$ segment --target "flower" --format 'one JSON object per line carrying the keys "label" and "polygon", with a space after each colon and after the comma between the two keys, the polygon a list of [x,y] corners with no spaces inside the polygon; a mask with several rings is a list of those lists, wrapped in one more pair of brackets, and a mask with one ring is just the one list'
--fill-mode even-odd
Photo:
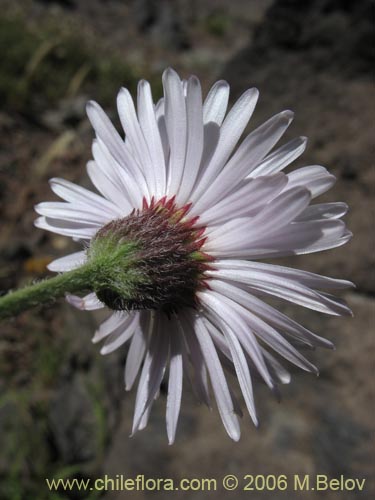
{"label": "flower", "polygon": [[125,137],[124,141],[99,105],[89,101],[86,111],[96,133],[92,149],[94,160],[88,162],[87,173],[100,195],[61,179],[51,179],[51,189],[66,202],[48,202],[37,205],[36,210],[41,216],[35,222],[36,226],[83,242],[87,249],[53,261],[48,269],[62,273],[77,268],[108,245],[116,250],[126,243],[132,246],[126,261],[116,261],[116,273],[86,297],[69,295],[66,300],[80,309],[91,310],[108,306],[113,312],[94,334],[93,342],[105,341],[100,353],[108,354],[130,340],[125,369],[125,387],[130,390],[139,376],[132,433],[146,426],[153,402],[158,395],[165,372],[169,368],[166,413],[167,434],[170,444],[174,441],[181,403],[183,379],[189,380],[199,401],[210,405],[210,382],[225,429],[232,439],[238,440],[240,406],[228,384],[223,368],[235,373],[248,411],[255,425],[257,420],[253,394],[253,375],[256,371],[271,389],[290,381],[290,374],[280,362],[280,357],[304,370],[317,373],[317,368],[300,353],[296,346],[333,348],[332,343],[308,330],[265,302],[262,298],[275,297],[327,314],[336,315],[351,314],[343,301],[326,292],[351,286],[350,282],[258,261],[267,258],[312,253],[337,247],[347,242],[352,236],[340,219],[348,210],[345,203],[309,204],[312,200],[332,187],[336,179],[322,166],[307,166],[286,174],[281,171],[302,154],[307,140],[302,136],[273,149],[291,122],[294,113],[285,110],[252,131],[235,150],[259,98],[257,89],[246,90],[227,114],[229,84],[223,80],[214,84],[203,103],[200,82],[194,75],[184,81],[170,68],[163,73],[164,96],[155,106],[148,81],[139,81],[136,109],[128,90],[121,88],[116,102]]}

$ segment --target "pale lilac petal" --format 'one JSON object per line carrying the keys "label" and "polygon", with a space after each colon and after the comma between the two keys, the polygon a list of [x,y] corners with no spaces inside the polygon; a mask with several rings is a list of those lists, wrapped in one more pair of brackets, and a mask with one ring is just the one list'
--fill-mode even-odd
{"label": "pale lilac petal", "polygon": [[187,116],[187,141],[185,162],[185,166],[181,183],[176,197],[176,201],[183,205],[189,200],[189,196],[197,178],[201,162],[204,142],[203,118],[202,113],[202,93],[199,80],[195,77],[190,77],[187,83],[186,108]]}
{"label": "pale lilac petal", "polygon": [[182,336],[183,335],[190,353],[190,360],[193,367],[194,375],[194,388],[199,400],[203,402],[209,407],[211,406],[208,383],[207,370],[202,352],[195,333],[188,321],[182,321],[184,322],[179,322]]}
{"label": "pale lilac petal", "polygon": [[[125,384],[125,388],[128,392],[132,388],[135,380],[139,372],[144,357],[146,346],[145,333],[139,329],[132,337],[129,349],[127,356],[124,375]],[[146,324],[144,327],[147,328]]]}
{"label": "pale lilac petal", "polygon": [[98,224],[91,224],[90,223],[91,227],[86,227],[90,224],[87,223],[75,222],[43,217],[39,217],[34,221],[34,225],[39,228],[58,234],[78,239],[86,240],[90,240],[95,234],[101,226]]}
{"label": "pale lilac petal", "polygon": [[[247,325],[248,330],[250,327],[259,338],[286,359],[302,369],[318,373],[317,368],[303,356],[272,327],[258,317],[230,298],[234,287],[227,286],[221,287],[220,293],[211,292],[216,296],[218,301],[228,305],[227,313],[231,310],[236,311]],[[273,383],[265,364],[263,369],[266,370],[268,384],[273,388]],[[235,313],[232,313],[231,318],[228,318],[237,329],[239,322],[233,322],[233,318],[236,318]],[[256,356],[252,356],[252,351],[246,350],[252,358],[255,364],[257,360]],[[214,283],[215,289],[220,289]],[[241,335],[240,340],[244,338]],[[207,302],[207,297],[204,298]],[[263,377],[263,373],[260,372]]]}
{"label": "pale lilac petal", "polygon": [[168,176],[168,194],[171,196],[175,195],[180,187],[184,172],[187,141],[187,121],[185,99],[181,80],[175,71],[168,69],[163,73],[163,83],[165,99],[165,120],[170,149]]}
{"label": "pale lilac petal", "polygon": [[198,314],[194,316],[194,324],[196,335],[202,351],[210,377],[218,408],[221,417],[225,428],[228,434],[234,441],[238,441],[240,437],[240,431],[238,419],[236,415],[226,379],[216,351],[211,338],[204,323]]}
{"label": "pale lilac petal", "polygon": [[52,178],[49,182],[53,192],[66,201],[70,202],[79,206],[85,206],[96,213],[104,212],[110,217],[116,216],[117,212],[117,207],[110,201],[84,188],[66,180],[58,178]]}
{"label": "pale lilac petal", "polygon": [[[254,332],[259,337],[274,350],[286,359],[300,368],[307,371],[318,373],[317,368],[301,354],[278,332],[270,325],[246,308],[247,302],[244,297],[237,288],[226,283],[221,283],[220,281],[212,282],[212,288],[217,290],[218,295],[223,302],[229,304],[240,316]],[[248,351],[250,357],[252,353]],[[255,359],[253,358],[254,364]]]}
{"label": "pale lilac petal", "polygon": [[166,167],[162,141],[152,98],[151,89],[150,85],[146,80],[141,80],[138,85],[138,98],[137,105],[139,122],[149,149],[151,159],[154,172],[155,192],[154,194],[157,199],[163,196],[166,191]]}
{"label": "pale lilac petal", "polygon": [[331,203],[327,203],[312,205],[306,208],[296,219],[296,221],[301,222],[306,221],[326,219],[334,219],[343,217],[347,213],[348,209],[348,205],[346,203],[338,202]]}
{"label": "pale lilac petal", "polygon": [[[267,245],[263,251],[263,258],[274,257],[278,257],[290,255],[299,255],[312,253],[338,247],[348,242],[352,238],[352,233],[346,229],[345,223],[340,220],[325,220],[323,221],[318,221],[298,222],[290,224],[286,229],[285,234],[278,232],[273,235],[272,243],[269,245],[270,251],[268,251]],[[253,258],[260,258],[260,254],[259,250],[254,248],[255,251],[251,252]],[[263,245],[268,243],[265,238]]]}
{"label": "pale lilac petal", "polygon": [[191,388],[195,396],[199,402],[202,402],[202,398],[199,395],[197,389],[196,391],[195,383],[193,379],[191,373],[192,369],[191,363],[189,357],[189,349],[186,341],[184,332],[181,326],[181,323],[177,315],[175,317],[178,330],[178,334],[176,334],[180,336],[180,342],[182,359],[183,367],[183,379],[186,384]]}
{"label": "pale lilac petal", "polygon": [[165,115],[165,100],[163,96],[162,98],[160,98],[155,106],[155,111],[156,119],[159,120],[159,118],[164,117]]}
{"label": "pale lilac petal", "polygon": [[229,391],[233,404],[234,411],[237,416],[241,418],[243,417],[243,414],[240,403],[234,392],[230,386],[229,384],[228,387]]}
{"label": "pale lilac petal", "polygon": [[336,182],[336,178],[323,167],[318,165],[313,165],[300,168],[288,174],[288,179],[289,179],[287,188],[298,186],[303,186],[308,189],[311,193],[312,198],[314,198],[329,190]]}
{"label": "pale lilac petal", "polygon": [[282,170],[300,156],[305,150],[307,141],[307,137],[299,137],[294,139],[293,139],[287,143],[266,156],[266,158],[257,165],[255,169],[250,172],[249,177],[254,178],[260,176],[273,174]]}
{"label": "pale lilac petal", "polygon": [[281,277],[274,273],[273,274],[264,269],[254,267],[251,269],[222,269],[218,271],[209,271],[208,274],[219,279],[235,281],[245,284],[253,292],[260,292],[263,294],[272,295],[317,311],[332,315],[351,315],[351,310],[338,299],[333,299],[325,294],[312,289],[294,280],[288,279],[284,276]]}
{"label": "pale lilac petal", "polygon": [[123,323],[123,324],[110,333],[107,337],[103,346],[99,352],[104,355],[111,353],[117,349],[130,339],[135,332],[139,325],[139,314],[137,311],[136,313],[132,312],[129,315]]}
{"label": "pale lilac petal", "polygon": [[258,426],[258,420],[256,414],[251,377],[249,369],[243,350],[237,337],[228,323],[221,321],[223,331],[225,335],[226,341],[230,349],[231,355],[238,379],[246,405],[250,415],[255,425]]}
{"label": "pale lilac petal", "polygon": [[223,294],[228,296],[266,322],[286,333],[290,336],[308,345],[329,348],[331,349],[335,346],[328,340],[318,336],[308,330],[285,315],[281,313],[272,307],[251,294],[246,292],[239,287],[228,283],[224,283],[218,280],[211,282],[214,289]]}
{"label": "pale lilac petal", "polygon": [[285,174],[281,173],[270,176],[261,177],[247,181],[243,186],[214,205],[203,213],[199,220],[199,225],[218,224],[236,218],[254,216],[269,202],[278,195],[287,183],[287,178]]}
{"label": "pale lilac petal", "polygon": [[[133,206],[128,196],[127,190],[125,190],[119,176],[114,174],[104,161],[102,157],[103,151],[99,144],[95,141],[92,148],[94,157],[97,161],[89,161],[86,167],[89,178],[98,191],[106,198],[114,202],[116,206],[116,216],[123,216],[127,214],[132,210]],[[115,167],[113,163],[111,167]]]}
{"label": "pale lilac petal", "polygon": [[220,136],[218,144],[208,164],[205,168],[199,181],[191,196],[191,200],[195,202],[199,199],[222,169],[228,159],[244,130],[253,112],[258,98],[259,92],[255,89],[250,89],[243,94],[234,105],[226,117],[220,129]]}
{"label": "pale lilac petal", "polygon": [[138,120],[133,100],[129,92],[126,88],[122,88],[117,97],[117,104],[120,120],[133,154],[133,156],[140,168],[147,183],[149,193],[155,193],[156,187],[156,183],[155,172],[150,152]]}
{"label": "pale lilac petal", "polygon": [[239,306],[225,297],[212,291],[208,292],[203,291],[198,293],[199,298],[206,307],[213,312],[214,316],[218,316],[223,324],[227,324],[227,322],[231,324],[232,328],[235,328],[239,339],[241,343],[250,356],[262,377],[268,386],[273,390],[274,384],[268,370],[259,346],[252,331],[244,321],[243,312]]}
{"label": "pale lilac petal", "polygon": [[124,312],[115,311],[102,323],[96,331],[92,339],[92,343],[97,343],[112,333],[120,329],[128,322],[129,322],[131,317],[128,313]]}
{"label": "pale lilac petal", "polygon": [[47,265],[47,267],[50,271],[57,272],[64,272],[72,270],[82,266],[86,262],[87,258],[85,250],[84,251],[76,252],[54,260]]}
{"label": "pale lilac petal", "polygon": [[[265,206],[258,214],[251,218],[238,218],[231,221],[208,232],[209,238],[207,245],[207,251],[229,250],[241,247],[249,248],[265,236],[268,238],[274,233],[287,225],[292,221],[308,206],[310,199],[310,195],[309,191],[301,187],[297,187],[286,191],[276,197],[273,201]],[[239,240],[240,245],[236,244]]]}
{"label": "pale lilac petal", "polygon": [[167,175],[169,159],[170,149],[166,127],[165,116],[165,99],[161,97],[155,107],[155,113],[158,127],[163,149],[164,159],[165,164],[166,168],[166,182],[167,180]]}
{"label": "pale lilac petal", "polygon": [[[218,124],[213,122],[209,122],[203,126],[204,135],[203,148],[201,162],[199,170],[199,173],[198,180],[201,175],[205,168],[210,162],[217,147],[220,137],[220,128]],[[198,181],[197,179],[197,185]]]}
{"label": "pale lilac petal", "polygon": [[136,331],[131,340],[127,356],[124,373],[125,390],[130,390],[133,385],[145,356],[146,349],[155,324],[155,312],[153,311],[144,310],[139,312],[139,326]]}
{"label": "pale lilac petal", "polygon": [[274,378],[276,378],[279,383],[285,384],[289,384],[291,379],[291,375],[290,374],[273,355],[264,349],[262,349],[263,354],[267,364],[269,367]]}
{"label": "pale lilac petal", "polygon": [[248,135],[221,171],[217,171],[206,191],[199,199],[195,198],[194,211],[191,212],[196,216],[196,212],[203,212],[213,204],[216,199],[220,199],[227,194],[241,182],[278,141],[292,121],[294,114],[290,111],[285,111],[273,117]]}
{"label": "pale lilac petal", "polygon": [[81,297],[74,295],[70,294],[66,294],[66,301],[78,309],[83,310],[95,310],[104,308],[106,306],[101,302],[100,302],[95,293],[91,293],[83,297]]}
{"label": "pale lilac petal", "polygon": [[178,328],[175,321],[170,321],[172,322],[170,334],[170,355],[169,374],[168,391],[166,409],[166,417],[167,431],[169,444],[173,444],[175,437],[180,410],[182,393],[183,379],[183,362],[181,342],[178,333]]}
{"label": "pale lilac petal", "polygon": [[224,119],[227,110],[229,95],[229,85],[225,80],[220,80],[213,85],[208,94],[204,102],[203,109],[203,120],[205,124],[212,122],[216,124],[220,127]]}
{"label": "pale lilac petal", "polygon": [[95,101],[89,101],[86,108],[88,116],[98,138],[102,140],[107,147],[110,153],[119,165],[127,171],[132,174],[135,180],[139,186],[144,196],[149,197],[149,191],[143,172],[135,159],[131,156],[129,148],[126,147],[124,142],[103,110]]}
{"label": "pale lilac petal", "polygon": [[77,222],[83,224],[99,226],[103,225],[111,221],[114,215],[110,216],[105,213],[99,211],[99,209],[95,210],[92,210],[87,206],[76,204],[78,203],[73,204],[61,202],[44,202],[35,206],[34,208],[37,213],[43,216],[54,219],[59,219],[67,221]]}
{"label": "pale lilac petal", "polygon": [[[108,178],[108,180],[112,185],[116,186],[114,191],[113,200],[116,201],[116,206],[120,208],[122,215],[129,212],[129,206],[132,208],[137,207],[141,208],[144,194],[140,188],[136,178],[119,164],[110,153],[104,142],[99,137],[93,141],[92,152],[95,160],[98,166]],[[95,186],[97,181],[92,178],[92,180]],[[96,186],[101,193],[102,187]]]}
{"label": "pale lilac petal", "polygon": [[169,337],[163,330],[166,325],[167,320],[156,314],[154,328],[150,340],[140,379],[137,392],[133,422],[132,435],[138,430],[142,420],[142,417],[147,409],[152,403],[160,387],[164,375],[169,349]]}
{"label": "pale lilac petal", "polygon": [[224,258],[259,259],[292,255],[298,255],[312,253],[338,247],[350,240],[352,234],[346,230],[345,223],[340,220],[324,220],[320,221],[297,222],[289,224],[286,228],[271,235],[266,234],[260,239],[247,246],[243,244],[243,236],[240,231],[236,231],[236,236],[231,238],[230,245],[223,241],[223,244],[209,248],[210,241],[205,245],[204,250],[209,252],[214,256]]}
{"label": "pale lilac petal", "polygon": [[[280,277],[294,280],[301,284],[314,289],[343,289],[355,286],[350,281],[332,278],[301,270],[278,265],[255,262],[251,262],[240,260],[215,260],[215,268],[219,269],[236,270],[247,270],[250,272],[253,270],[257,271],[258,270]],[[208,276],[210,273],[208,270]]]}

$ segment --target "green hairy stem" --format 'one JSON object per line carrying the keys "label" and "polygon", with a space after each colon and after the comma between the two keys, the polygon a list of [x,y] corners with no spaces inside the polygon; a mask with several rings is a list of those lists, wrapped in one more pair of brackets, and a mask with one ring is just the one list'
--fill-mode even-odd
{"label": "green hairy stem", "polygon": [[132,266],[133,245],[125,243],[119,244],[110,237],[98,242],[89,249],[87,262],[78,268],[35,283],[18,290],[10,292],[0,298],[0,319],[12,317],[28,309],[41,305],[50,304],[69,293],[84,293],[95,292],[99,293],[104,289],[109,289],[125,298],[131,298],[134,287],[141,277],[137,276]]}
{"label": "green hairy stem", "polygon": [[5,318],[15,316],[23,311],[42,304],[52,303],[57,299],[62,297],[67,293],[85,292],[90,290],[91,276],[90,265],[85,265],[77,269],[61,274],[49,279],[46,279],[9,293],[4,296],[0,297],[0,318]]}

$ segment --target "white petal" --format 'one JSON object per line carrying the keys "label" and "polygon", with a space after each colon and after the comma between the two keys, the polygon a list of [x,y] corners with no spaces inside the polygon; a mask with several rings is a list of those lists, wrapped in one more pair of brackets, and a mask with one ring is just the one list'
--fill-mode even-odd
{"label": "white petal", "polygon": [[[129,213],[133,207],[128,197],[127,192],[122,184],[120,178],[116,175],[115,177],[109,168],[103,165],[102,158],[98,158],[102,151],[96,142],[94,142],[93,149],[94,158],[96,155],[97,161],[89,161],[86,167],[89,178],[98,191],[105,197],[116,205],[116,215],[121,217]],[[119,167],[118,171],[122,170]]]}
{"label": "white petal", "polygon": [[222,269],[218,271],[208,271],[207,274],[214,277],[238,282],[247,285],[253,292],[258,291],[264,294],[272,295],[305,307],[328,314],[335,315],[349,314],[351,313],[348,307],[342,304],[340,299],[332,299],[324,294],[311,289],[303,285],[298,282],[276,274],[268,272],[267,269],[257,268],[255,266],[251,269]]}
{"label": "white petal", "polygon": [[215,268],[219,269],[238,270],[248,270],[251,274],[251,270],[267,272],[270,276],[274,275],[283,278],[294,280],[299,283],[308,287],[316,289],[342,289],[355,286],[350,281],[331,278],[313,273],[305,271],[272,264],[246,261],[236,259],[238,260],[215,260]]}
{"label": "white petal", "polygon": [[308,190],[299,186],[298,188],[294,188],[288,189],[279,195],[258,214],[252,219],[252,233],[255,238],[259,238],[260,235],[274,231],[277,228],[283,227],[296,218],[308,205],[310,201],[310,194]]}
{"label": "white petal", "polygon": [[194,210],[203,212],[215,202],[215,199],[220,199],[238,185],[251,171],[278,141],[292,121],[294,114],[290,111],[285,111],[273,117],[249,134],[236,151],[221,172],[217,172],[218,175],[212,179],[212,184],[208,186],[206,191],[195,204]]}
{"label": "white petal", "polygon": [[288,174],[289,181],[288,184],[287,189],[296,186],[305,186],[311,193],[312,198],[314,198],[329,190],[336,182],[336,178],[323,167],[318,165],[313,165],[300,168]]}
{"label": "white petal", "polygon": [[90,210],[96,213],[103,212],[110,217],[117,215],[117,207],[110,201],[82,187],[63,179],[56,178],[52,178],[49,182],[53,192],[66,201],[70,202],[79,206],[86,206]]}
{"label": "white petal", "polygon": [[34,221],[34,225],[39,228],[55,233],[62,235],[67,236],[78,239],[89,240],[93,237],[100,227],[100,225],[93,225],[93,227],[87,227],[87,224],[84,224],[76,222],[69,222],[59,219],[55,219],[43,217],[39,217]]}
{"label": "white petal", "polygon": [[292,223],[280,231],[269,236],[265,235],[260,239],[250,245],[243,246],[243,236],[238,232],[236,239],[232,238],[231,246],[219,248],[218,247],[209,249],[207,244],[203,248],[204,251],[209,251],[212,256],[230,258],[257,259],[261,259],[291,255],[298,255],[312,253],[338,247],[350,240],[352,234],[346,230],[345,225],[341,220],[324,220],[320,221],[298,222]]}
{"label": "white petal", "polygon": [[194,372],[194,384],[193,388],[195,391],[199,400],[203,402],[209,407],[211,407],[207,375],[207,371],[202,352],[194,331],[192,329],[188,321],[179,322],[180,332],[184,338],[190,354],[191,362]]}
{"label": "white petal", "polygon": [[100,351],[101,354],[104,355],[108,354],[114,351],[130,339],[135,332],[139,325],[139,312],[133,313],[135,312],[129,314],[129,316],[124,323],[115,330],[107,337],[103,346]]}
{"label": "white petal", "polygon": [[243,218],[235,219],[206,233],[209,237],[207,245],[208,251],[218,251],[242,248],[248,248],[266,236],[271,239],[272,234],[289,224],[292,221],[307,207],[310,201],[310,194],[308,190],[301,187],[297,187],[286,191],[279,195],[261,211],[255,216],[251,218]]}
{"label": "white petal", "polygon": [[307,141],[307,137],[300,137],[293,139],[270,154],[260,163],[257,166],[248,176],[253,178],[260,176],[273,174],[280,171],[289,165],[305,151]]}
{"label": "white petal", "polygon": [[213,122],[208,122],[210,123],[204,124],[204,135],[203,148],[201,162],[199,170],[199,175],[196,184],[199,180],[206,167],[210,162],[217,147],[219,141],[220,135],[220,128],[218,124]]}
{"label": "white petal", "polygon": [[145,335],[142,331],[138,330],[132,337],[129,349],[127,356],[124,375],[125,384],[125,388],[128,392],[131,389],[137,376],[143,360],[145,352],[146,346]]}
{"label": "white petal", "polygon": [[111,154],[119,165],[133,175],[135,180],[139,186],[142,193],[149,199],[149,193],[147,184],[144,176],[136,160],[131,156],[129,148],[126,147],[124,142],[103,110],[95,101],[89,101],[86,108],[88,116],[98,138],[100,138],[106,146]]}
{"label": "white petal", "polygon": [[159,315],[155,315],[155,321],[154,330],[151,335],[150,340],[139,383],[137,392],[133,422],[132,435],[138,430],[144,414],[152,403],[159,390],[163,377],[166,365],[169,348],[169,336],[162,330],[165,325],[165,320]]}
{"label": "white petal", "polygon": [[201,318],[197,315],[194,316],[194,324],[196,335],[202,351],[210,377],[218,408],[221,417],[225,428],[228,434],[234,441],[238,441],[240,437],[240,431],[238,419],[235,413],[227,382],[214,345],[205,325]]}
{"label": "white petal", "polygon": [[253,216],[257,214],[268,202],[277,196],[287,183],[287,177],[282,172],[271,176],[267,176],[249,180],[242,186],[210,208],[203,212],[199,219],[199,225],[224,223],[230,219]]}
{"label": "white petal", "polygon": [[143,203],[143,198],[144,194],[141,190],[136,178],[128,171],[119,165],[110,153],[103,141],[98,137],[93,143],[92,151],[96,162],[98,165],[110,179],[111,183],[116,185],[116,193],[115,200],[118,206],[121,210],[121,215],[129,212],[128,207],[133,208],[141,208]]}
{"label": "white petal", "polygon": [[274,234],[271,241],[263,240],[262,245],[266,245],[264,250],[259,251],[260,246],[260,242],[257,243],[258,248],[249,253],[251,253],[252,258],[258,258],[277,257],[289,255],[298,255],[312,253],[338,247],[344,244],[351,239],[352,233],[346,230],[345,222],[339,220],[325,220],[321,221],[297,222],[289,225],[285,231]]}
{"label": "white petal", "polygon": [[65,298],[68,303],[81,310],[95,310],[100,309],[106,307],[103,303],[99,301],[95,293],[91,293],[81,298],[81,297],[70,294],[67,294]]}
{"label": "white petal", "polygon": [[[164,159],[166,167],[166,186],[167,184],[169,165],[170,149],[168,137],[166,126],[165,118],[164,114],[158,118],[157,124],[158,122],[158,127],[162,143],[164,156]],[[165,191],[166,193],[166,188]]]}
{"label": "white petal", "polygon": [[215,289],[221,293],[230,294],[230,297],[247,309],[248,309],[265,321],[289,336],[300,341],[304,344],[312,347],[317,346],[332,349],[334,348],[333,344],[328,340],[318,336],[305,328],[288,317],[253,295],[243,290],[238,285],[234,286],[229,283],[225,283],[215,280],[213,283]]}
{"label": "white petal", "polygon": [[58,219],[90,225],[101,226],[113,219],[108,215],[98,210],[92,210],[87,206],[62,202],[44,202],[35,206],[34,208],[37,213],[46,217],[54,219]]}
{"label": "white petal", "polygon": [[160,198],[166,194],[166,166],[162,142],[153,103],[150,85],[147,81],[141,80],[138,85],[138,116],[143,135],[147,143],[154,171],[155,191],[155,197]]}
{"label": "white petal", "polygon": [[120,120],[126,135],[126,138],[130,145],[134,156],[144,175],[148,186],[148,190],[150,194],[155,193],[156,187],[156,181],[151,156],[136,114],[134,103],[132,98],[129,92],[126,88],[122,88],[117,97],[117,104]]}
{"label": "white petal", "polygon": [[223,296],[211,291],[202,291],[197,294],[202,303],[211,311],[217,316],[226,324],[230,323],[232,327],[236,329],[237,335],[241,343],[252,359],[258,371],[268,386],[272,389],[275,387],[266,365],[259,345],[256,340],[252,332],[244,321],[242,309],[232,301]]}
{"label": "white petal", "polygon": [[208,94],[205,100],[203,108],[203,120],[205,124],[212,122],[218,124],[216,125],[221,126],[225,116],[228,104],[229,94],[229,85],[226,81],[220,80],[213,85]]}
{"label": "white petal", "polygon": [[[273,328],[262,320],[257,316],[253,314],[236,300],[237,295],[234,287],[230,285],[210,282],[214,290],[214,288],[225,294],[225,298],[223,295],[217,295],[224,304],[226,303],[239,313],[250,328],[268,345],[286,359],[303,369],[307,371],[311,371],[318,373],[317,368],[303,356]],[[255,364],[256,358],[252,357]],[[250,357],[252,353],[248,351]],[[242,335],[240,339],[242,342]]]}
{"label": "white petal", "polygon": [[343,216],[347,213],[348,209],[348,205],[346,203],[338,202],[331,203],[327,203],[312,205],[308,207],[297,217],[296,221],[305,221],[327,219],[334,219],[339,218]]}
{"label": "white petal", "polygon": [[180,186],[184,171],[187,142],[187,123],[185,99],[181,80],[175,71],[168,69],[163,73],[163,82],[165,101],[165,119],[170,148],[170,152],[168,172],[169,176],[168,181],[168,193],[171,197],[176,194]]}
{"label": "white petal", "polygon": [[218,144],[212,157],[208,164],[205,168],[199,181],[191,196],[191,200],[195,202],[200,198],[220,172],[228,159],[245,128],[254,110],[258,98],[259,92],[255,89],[249,89],[242,95],[234,105],[226,117],[220,129],[220,136]]}
{"label": "white petal", "polygon": [[254,402],[254,398],[251,378],[249,368],[244,353],[237,337],[231,328],[229,324],[221,320],[222,329],[229,347],[231,355],[238,379],[246,405],[250,415],[256,427],[258,424]]}
{"label": "white petal", "polygon": [[202,105],[202,93],[199,80],[195,77],[190,77],[187,83],[186,108],[187,112],[187,145],[184,171],[182,180],[177,194],[176,201],[183,205],[187,202],[192,189],[197,178],[202,157],[204,136],[203,126]]}
{"label": "white petal", "polygon": [[170,363],[169,374],[168,391],[166,409],[166,415],[167,431],[169,444],[173,444],[175,437],[178,420],[180,411],[181,403],[183,380],[183,366],[182,349],[175,321],[174,322],[174,331],[170,331]]}
{"label": "white petal", "polygon": [[57,272],[64,272],[72,270],[77,268],[81,266],[86,262],[87,258],[85,250],[84,251],[76,252],[54,260],[47,265],[47,267],[50,271]]}
{"label": "white petal", "polygon": [[262,349],[263,354],[267,363],[271,369],[272,372],[279,382],[283,384],[287,384],[290,383],[291,377],[290,373],[283,367],[273,355],[264,349]]}
{"label": "white petal", "polygon": [[161,97],[155,106],[155,111],[156,119],[159,120],[159,118],[164,117],[165,115],[165,101],[164,97]]}
{"label": "white petal", "polygon": [[120,312],[116,311],[109,316],[99,327],[96,331],[92,339],[93,344],[98,342],[112,333],[123,327],[130,319],[130,315],[125,312]]}

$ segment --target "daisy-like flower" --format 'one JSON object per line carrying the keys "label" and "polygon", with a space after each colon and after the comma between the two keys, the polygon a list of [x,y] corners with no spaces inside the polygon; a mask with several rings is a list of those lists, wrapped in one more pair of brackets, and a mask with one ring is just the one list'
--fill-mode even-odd
{"label": "daisy-like flower", "polygon": [[122,88],[116,100],[125,140],[116,130],[100,106],[94,102],[88,102],[87,112],[96,134],[92,149],[93,159],[87,166],[87,173],[100,195],[61,179],[51,179],[51,189],[66,202],[48,202],[37,205],[37,227],[82,241],[86,249],[51,262],[48,269],[60,273],[73,270],[92,260],[101,259],[97,268],[105,277],[92,285],[93,292],[83,298],[70,294],[66,300],[80,309],[91,310],[108,307],[112,313],[94,334],[93,342],[105,341],[100,353],[107,354],[130,341],[125,368],[125,388],[130,390],[139,376],[132,433],[145,427],[163,379],[167,378],[166,424],[169,443],[174,442],[181,403],[183,380],[190,383],[198,400],[210,406],[212,391],[226,432],[236,441],[240,436],[240,405],[227,381],[225,370],[236,375],[248,411],[255,425],[257,421],[253,392],[253,378],[257,373],[271,389],[290,381],[290,374],[280,361],[280,357],[304,370],[317,373],[317,368],[296,349],[300,346],[333,348],[331,342],[311,332],[264,301],[268,297],[275,297],[330,315],[350,315],[350,310],[343,301],[331,295],[330,290],[350,287],[350,282],[258,261],[268,258],[311,253],[338,247],[352,237],[340,218],[348,211],[345,203],[310,204],[312,200],[329,189],[336,180],[323,166],[311,165],[286,174],[281,171],[302,154],[307,140],[301,136],[273,150],[294,117],[291,111],[282,111],[251,132],[236,149],[237,144],[254,110],[258,97],[257,89],[247,90],[227,113],[229,84],[218,80],[203,102],[200,82],[194,75],[184,81],[170,68],[163,74],[164,96],[155,106],[148,81],[139,82],[136,108],[128,91]]}

